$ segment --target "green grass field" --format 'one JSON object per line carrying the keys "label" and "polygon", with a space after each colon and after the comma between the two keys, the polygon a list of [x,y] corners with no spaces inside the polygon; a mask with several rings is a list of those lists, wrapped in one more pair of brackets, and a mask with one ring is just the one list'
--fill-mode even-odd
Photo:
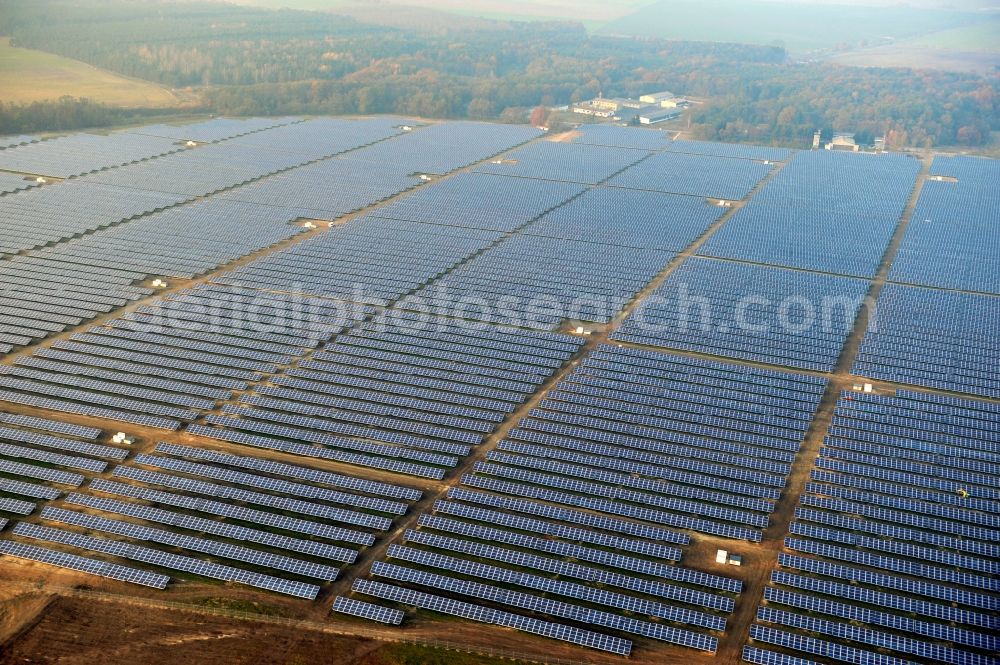
{"label": "green grass field", "polygon": [[165,108],[181,105],[178,97],[165,88],[152,83],[125,78],[78,61],[44,52],[10,46],[9,38],[3,37],[0,41],[0,101],[20,103],[57,99],[65,95],[84,98],[114,106],[130,108]]}
{"label": "green grass field", "polygon": [[1000,67],[1000,17],[971,25],[948,29],[909,39],[903,39],[889,45],[866,49],[861,49],[834,55],[830,60],[845,65],[875,67],[902,67],[925,68],[986,74]]}
{"label": "green grass field", "polygon": [[991,20],[985,20],[979,24],[949,29],[907,41],[908,45],[937,49],[969,51],[1000,52],[1000,18]]}

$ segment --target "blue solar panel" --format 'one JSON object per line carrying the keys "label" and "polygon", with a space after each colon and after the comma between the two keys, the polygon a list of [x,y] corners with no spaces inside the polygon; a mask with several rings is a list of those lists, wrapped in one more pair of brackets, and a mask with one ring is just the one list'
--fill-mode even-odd
{"label": "blue solar panel", "polygon": [[632,313],[621,328],[611,335],[612,340],[681,349],[777,365],[824,371],[833,370],[868,288],[867,281],[769,267],[696,258],[688,260],[670,276],[649,301]]}
{"label": "blue solar panel", "polygon": [[700,198],[655,192],[609,188],[594,188],[543,216],[522,231],[529,235],[589,242],[603,245],[680,251],[688,246],[725,212],[725,208],[710,205]]}
{"label": "blue solar panel", "polygon": [[751,191],[770,171],[770,165],[743,159],[675,152],[665,152],[656,154],[621,172],[608,182],[613,186],[730,200],[744,199]]}
{"label": "blue solar panel", "polygon": [[660,150],[672,145],[667,134],[668,133],[640,128],[625,127],[609,124],[583,124],[577,130],[579,135],[572,139],[574,143],[603,146],[631,148],[649,150]]}
{"label": "blue solar panel", "polygon": [[1000,315],[1000,299],[989,296],[889,284],[883,291],[876,306],[877,318],[870,323],[852,372],[856,374],[890,381],[988,397],[1000,397],[1000,374],[997,370],[1000,342],[993,324]]}
{"label": "blue solar panel", "polygon": [[584,190],[581,186],[568,183],[509,178],[477,173],[460,173],[448,179],[417,191],[378,209],[375,214],[380,217],[426,223],[510,232],[520,228]]}
{"label": "blue solar panel", "polygon": [[724,631],[726,624],[724,618],[697,611],[672,606],[631,596],[626,594],[591,587],[577,583],[554,581],[546,577],[481,563],[397,545],[390,545],[387,558],[414,563],[422,567],[435,568],[476,578],[540,591],[548,594],[575,599],[594,604],[651,616],[689,625]]}
{"label": "blue solar panel", "polygon": [[[769,604],[786,606],[801,609],[813,613],[828,615],[849,621],[917,635],[945,642],[949,642],[994,651],[1000,646],[1000,641],[995,637],[939,623],[915,620],[910,618],[857,606],[784,590],[772,587],[766,587],[764,598]],[[950,655],[953,663],[955,656],[952,649],[948,654],[930,654],[931,647],[920,647],[916,641],[903,638],[911,650],[921,651],[918,655],[943,660]]]}
{"label": "blue solar panel", "polygon": [[744,646],[742,653],[742,660],[748,663],[752,663],[756,665],[818,665],[815,661],[749,646]]}
{"label": "blue solar panel", "polygon": [[543,141],[515,151],[501,159],[476,167],[477,172],[537,179],[593,184],[602,182],[625,168],[649,155],[646,151],[632,149]]}
{"label": "blue solar panel", "polygon": [[863,628],[844,623],[831,621],[811,616],[806,616],[768,607],[760,607],[757,616],[758,620],[805,630],[814,633],[852,641],[872,647],[889,649],[893,651],[931,659],[935,662],[948,663],[959,665],[970,663],[985,665],[996,661],[992,658],[980,656],[963,651],[908,638],[897,634]]}
{"label": "blue solar panel", "polygon": [[[906,662],[895,654],[957,665],[996,662],[984,653],[997,652],[1000,642],[995,635],[1000,623],[993,614],[1000,608],[1000,585],[995,578],[1000,569],[1000,520],[996,519],[995,412],[991,403],[901,390],[896,396],[851,392],[841,393],[826,440],[789,529],[784,548],[807,555],[779,553],[780,570],[774,571],[757,619],[808,632],[809,636],[753,626],[751,639],[849,662]],[[839,642],[816,639],[815,635],[827,635]]]}
{"label": "blue solar panel", "polygon": [[798,152],[765,187],[698,251],[702,255],[728,258],[863,277],[873,277],[901,216],[920,168],[919,160],[901,155],[844,154],[827,151]]}
{"label": "blue solar panel", "polygon": [[[931,169],[931,176],[924,184],[921,195],[889,275],[892,281],[951,289],[1000,294],[1000,264],[997,260],[998,248],[991,213],[1000,202],[995,185],[1000,176],[997,161],[972,157],[955,156],[951,157],[936,157]],[[947,247],[948,257],[957,257],[958,261],[942,260],[940,247]],[[942,176],[958,180],[943,180]]]}
{"label": "blue solar panel", "polygon": [[539,611],[544,614],[579,621],[587,625],[608,628],[714,653],[718,644],[717,638],[687,630],[639,620],[598,610],[504,589],[485,584],[424,572],[378,561],[371,566],[373,575],[404,582],[416,583],[462,595],[491,601],[516,608]]}
{"label": "blue solar panel", "polygon": [[373,581],[359,579],[351,586],[354,592],[378,597],[387,600],[477,621],[511,628],[625,656],[630,653],[632,644],[629,640],[613,637],[574,627],[551,623],[482,606]]}

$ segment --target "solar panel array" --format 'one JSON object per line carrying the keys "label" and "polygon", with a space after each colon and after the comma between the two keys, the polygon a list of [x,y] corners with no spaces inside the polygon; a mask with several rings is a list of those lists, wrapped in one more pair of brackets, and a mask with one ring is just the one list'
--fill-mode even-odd
{"label": "solar panel array", "polygon": [[725,631],[725,619],[743,585],[737,580],[676,565],[691,530],[725,538],[759,541],[825,388],[826,380],[722,363],[603,345],[582,360],[576,370],[551,391],[449,494],[406,535],[406,546],[391,545],[386,560],[373,565],[372,576],[518,610],[530,609],[542,615],[714,652],[718,640],[709,631]]}
{"label": "solar panel array", "polygon": [[[99,229],[106,230],[18,257],[0,267],[9,289],[0,295],[0,353],[60,331],[151,293],[135,284],[152,276],[190,278],[302,232],[290,222],[298,217],[335,219],[399,193],[422,182],[407,173],[415,167],[391,158],[392,149],[413,150],[413,160],[433,146],[453,155],[457,167],[512,146],[535,134],[533,130],[473,123],[460,124],[456,130],[463,142],[461,151],[440,138],[444,129],[426,128],[388,141],[397,148],[362,147],[402,133],[398,121],[388,118],[360,121],[323,119],[276,126],[173,155],[159,163],[147,162],[0,200],[0,229],[9,230],[0,241],[0,252],[17,252]],[[423,278],[427,280],[495,239],[497,235],[417,227],[410,240],[422,239],[429,245],[441,246],[443,235],[454,235],[455,252],[428,259]],[[369,251],[405,251],[406,239],[398,235],[395,247],[382,247],[384,236],[399,229],[393,221],[355,227],[317,243],[341,243],[349,236],[372,245]],[[229,190],[220,196],[152,215],[148,214],[220,189]],[[271,178],[259,178],[324,157],[350,151],[351,159],[326,159]],[[368,280],[379,293],[386,276],[375,272]],[[355,274],[343,291],[353,293]],[[131,223],[110,229],[105,228],[130,219]],[[412,279],[408,267],[402,281]],[[345,260],[345,269],[359,263]]]}
{"label": "solar panel array", "polygon": [[671,143],[669,137],[664,133],[657,130],[651,130],[637,131],[636,129],[607,124],[584,124],[577,129],[578,135],[573,139],[573,143],[650,150],[659,150],[667,148]]}
{"label": "solar panel array", "polygon": [[[361,168],[355,163],[343,158],[333,158],[310,164],[241,186],[221,194],[222,198],[274,207],[290,212],[296,217],[332,221],[396,195],[421,183],[418,178],[408,175],[401,166],[393,164],[382,165],[377,169]],[[355,152],[369,151],[371,146]]]}
{"label": "solar panel array", "polygon": [[[337,579],[341,566],[355,562],[359,548],[371,546],[422,494],[412,489],[290,464],[172,444],[159,444],[154,455],[140,455],[130,464],[115,467],[112,480],[91,479],[88,493],[71,493],[65,499],[66,508],[44,507],[40,517],[60,528],[21,523],[12,534],[43,540],[189,574],[245,584],[298,597],[314,598],[319,584]],[[0,480],[0,493],[18,490]],[[205,561],[201,557],[231,561],[224,566]]]}
{"label": "solar panel array", "polygon": [[536,179],[571,182],[594,185],[602,182],[650,155],[648,151],[625,148],[614,148],[576,143],[544,142],[535,143],[515,151],[502,159],[476,167],[476,172]]}
{"label": "solar panel array", "polygon": [[854,154],[816,151],[797,153],[771,181],[699,250],[699,254],[840,274],[867,277],[874,276],[902,215],[920,168],[919,160],[907,156]]}
{"label": "solar panel array", "polygon": [[[670,353],[669,349],[825,373],[832,372],[913,187],[920,163],[906,156],[811,153],[668,139],[659,132],[586,126],[572,143],[537,142],[495,158],[540,134],[534,129],[467,122],[405,128],[403,118],[217,121],[139,129],[129,146],[168,144],[181,151],[0,197],[0,331],[0,355],[152,295],[147,278],[190,279],[304,231],[298,217],[334,221],[414,188],[414,192],[336,227],[56,341],[0,368],[0,402],[183,432],[193,444],[160,443],[125,462],[127,449],[102,443],[101,431],[57,420],[0,412],[0,528],[40,509],[39,519],[17,523],[0,552],[161,589],[171,576],[219,579],[308,599],[389,533],[422,495],[417,489],[286,462],[293,456],[417,477],[428,488],[460,466],[464,475],[353,585],[353,596],[381,598],[381,605],[339,596],[333,610],[398,626],[406,606],[453,614],[627,656],[635,636],[714,654],[744,584],[684,560],[686,546],[705,537],[760,542],[828,384],[825,378]],[[998,409],[991,403],[902,391],[895,396],[843,394],[744,651],[746,662],[809,665],[814,661],[993,663],[1000,596]],[[994,199],[992,161],[938,158],[891,278],[935,288],[887,285],[854,369],[858,375],[998,398],[994,296],[939,289],[997,292],[985,211]],[[575,321],[605,324],[732,208],[706,199],[742,200],[775,168],[782,169],[698,251],[707,258],[688,258],[605,343],[581,356],[584,337],[547,332]],[[926,258],[935,242],[980,259],[951,275]],[[504,438],[466,467],[462,460],[503,426]],[[487,158],[493,161],[439,182],[436,178]],[[510,417],[535,395],[531,410],[514,424]],[[554,388],[548,382],[570,362],[575,366]]]}
{"label": "solar panel array", "polygon": [[301,121],[301,119],[292,117],[280,118],[229,118],[220,117],[205,121],[175,125],[160,124],[143,126],[132,130],[130,133],[169,138],[177,140],[211,143]]}
{"label": "solar panel array", "polygon": [[835,366],[870,285],[864,280],[763,266],[697,258],[692,258],[681,265],[651,297],[635,310],[611,338],[618,341],[692,351],[783,366],[831,372]]}
{"label": "solar panel array", "polygon": [[[1000,247],[995,231],[995,212],[1000,204],[996,183],[1000,178],[1000,164],[995,160],[961,156],[947,157],[935,157],[931,170],[931,177],[925,182],[911,221],[892,267],[889,278],[897,282],[985,293],[1000,294]],[[937,179],[934,177],[957,178],[957,182]]]}
{"label": "solar panel array", "polygon": [[450,122],[423,126],[392,141],[346,155],[346,160],[363,163],[355,165],[359,170],[370,171],[374,165],[382,169],[388,164],[396,165],[403,174],[445,174],[504,152],[540,136],[540,131],[532,127],[474,122]]}
{"label": "solar panel array", "polygon": [[[202,272],[232,258],[267,245],[298,230],[286,226],[287,217],[269,225],[262,220],[250,223],[254,230],[241,232],[241,240],[227,238],[212,227],[221,208],[209,202],[147,217],[148,213],[179,204],[183,197],[74,181],[0,198],[1,227],[0,252],[18,252],[63,239],[63,243],[14,256],[0,263],[0,277],[5,285],[0,295],[0,354],[63,330],[150,294],[152,290],[135,284],[152,274],[170,275],[173,270]],[[93,231],[97,233],[66,241],[69,237]],[[107,228],[129,219],[137,221],[113,228]],[[205,239],[212,233],[219,235],[217,241]],[[241,210],[245,222],[252,211]],[[233,211],[222,216],[233,220]]]}
{"label": "solar panel array", "polygon": [[169,582],[169,577],[120,565],[18,542],[8,541],[0,541],[0,554],[86,573],[110,579],[127,582],[163,590]]}
{"label": "solar panel array", "polygon": [[758,541],[826,385],[825,380],[604,345],[592,353],[511,432],[464,483],[470,487],[612,515],[618,517],[731,538]]}
{"label": "solar panel array", "polygon": [[191,552],[207,554],[214,557],[290,573],[324,582],[335,580],[340,572],[336,567],[304,561],[291,557],[263,552],[250,548],[205,538],[177,534],[170,531],[142,526],[126,521],[106,518],[79,512],[46,506],[41,515],[42,519],[62,524],[84,528],[92,531],[181,549]]}
{"label": "solar panel array", "polygon": [[769,174],[772,166],[750,160],[675,152],[660,152],[626,169],[608,181],[611,186],[731,200],[739,200],[745,198],[759,182]]}
{"label": "solar panel array", "polygon": [[33,178],[27,178],[23,175],[0,172],[0,194],[7,194],[34,187],[41,185]]}
{"label": "solar panel array", "polygon": [[289,210],[214,199],[208,200],[142,217],[135,221],[17,257],[0,268],[12,278],[0,300],[10,313],[8,342],[12,345],[22,345],[93,318],[151,293],[149,289],[131,285],[154,275],[169,278],[192,278],[231,261],[300,233],[303,229],[289,223],[298,215]]}
{"label": "solar panel array", "polygon": [[[638,575],[618,572],[616,562],[623,555],[610,555],[611,563],[583,565],[523,551],[543,540],[515,531],[497,530],[461,520],[434,520],[426,516],[421,521],[421,530],[406,532],[407,546],[391,545],[386,556],[396,563],[376,562],[371,569],[374,577],[400,582],[509,609],[533,611],[544,616],[566,619],[592,627],[645,637],[711,652],[717,648],[717,638],[696,629],[725,630],[725,619],[714,607],[733,607],[731,598],[691,588],[698,580],[687,578],[676,584]],[[674,569],[670,565],[639,558],[649,566],[644,574],[654,576],[657,568]],[[689,629],[659,624],[661,619],[693,627]],[[507,533],[512,539],[497,541],[489,532]],[[514,543],[520,550],[494,545],[489,542]],[[557,574],[568,581],[553,581],[552,574]],[[713,607],[705,608],[700,605],[706,598]],[[455,533],[476,539],[454,537]]]}
{"label": "solar panel array", "polygon": [[134,217],[175,205],[191,197],[153,190],[145,191],[102,184],[87,178],[31,189],[12,195],[0,197],[0,254],[14,253],[42,246],[55,241],[64,240],[79,234],[110,226]]}
{"label": "solar panel array", "polygon": [[845,662],[875,662],[876,658],[904,660],[912,656],[938,663],[993,663],[1000,644],[995,613],[1000,607],[1000,546],[1000,523],[994,517],[1000,501],[996,480],[1000,465],[997,420],[1000,414],[995,404],[899,390],[894,397],[844,391],[838,402],[831,426],[796,513],[782,553],[751,633],[752,640]]}
{"label": "solar panel array", "polygon": [[118,462],[128,455],[125,449],[99,442],[100,430],[52,420],[0,412],[0,511],[21,516],[33,513],[37,502],[58,499],[66,486],[77,487],[84,483],[85,474],[101,473],[108,468],[110,462]]}
{"label": "solar panel array", "polygon": [[424,188],[377,210],[374,215],[394,219],[504,232],[512,232],[584,191],[583,187],[570,183],[531,180],[474,173],[460,173],[448,179]]}
{"label": "solar panel array", "polygon": [[335,155],[397,135],[401,132],[390,119],[347,120],[320,118],[273,128],[198,147],[165,157],[92,174],[86,180],[142,190],[172,192],[180,195],[201,196],[238,185],[323,158]]}
{"label": "solar panel array", "polygon": [[258,132],[251,133],[230,139],[226,143],[305,157],[310,161],[326,156],[338,154],[403,134],[401,119],[389,116],[354,119],[331,117],[319,117]]}
{"label": "solar panel array", "polygon": [[184,149],[172,139],[124,132],[105,135],[99,135],[80,133],[34,143],[8,148],[0,152],[0,169],[38,175],[66,178],[148,159]]}
{"label": "solar panel array", "polygon": [[126,278],[137,274],[144,278],[153,275],[170,278],[193,278],[231,261],[296,235],[304,230],[289,223],[298,216],[294,211],[267,206],[210,198],[145,216],[135,221],[36,252],[35,256],[72,265],[81,264],[101,268],[110,272],[118,269]]}
{"label": "solar panel array", "polygon": [[1000,334],[995,327],[1000,315],[1000,297],[891,284],[887,284],[877,302],[852,372],[862,376],[931,388],[991,397],[1000,397]]}
{"label": "solar panel array", "polygon": [[671,152],[765,161],[780,162],[789,159],[793,153],[787,149],[771,147],[689,140],[674,140],[664,146],[664,150]]}
{"label": "solar panel array", "polygon": [[[372,567],[373,576],[410,583],[422,584],[456,594],[490,601],[524,610],[536,610],[548,615],[577,620],[588,625],[636,634],[714,653],[718,641],[713,637],[690,631],[625,617],[612,613],[548,599],[538,596],[500,588],[492,585],[427,572],[377,561]],[[432,554],[417,558],[425,565],[435,560]],[[471,570],[480,571],[480,567],[472,566]],[[392,546],[396,548],[397,553],[404,548]]]}
{"label": "solar panel array", "polygon": [[352,151],[339,158],[315,163],[264,181],[257,182],[225,195],[231,198],[294,209],[301,217],[329,220],[335,220],[346,214],[368,207],[422,183],[417,174],[447,173],[506,150],[537,136],[536,130],[513,126],[492,125],[483,123],[449,123],[421,128],[417,131]]}
{"label": "solar panel array", "polygon": [[245,390],[249,384],[277,371],[366,313],[362,308],[346,309],[318,300],[223,289],[219,287],[200,287],[148,306],[101,326],[76,333],[8,366],[0,367],[0,399],[30,406],[43,398],[47,408],[176,431],[182,422],[192,422],[201,412],[214,410],[219,401],[231,399],[233,390]]}
{"label": "solar panel array", "polygon": [[0,354],[60,332],[135,301],[150,294],[152,289],[130,285],[142,276],[116,268],[104,269],[83,264],[70,264],[51,259],[44,252],[38,255],[23,255],[0,263],[0,279],[8,280],[0,294]]}
{"label": "solar panel array", "polygon": [[386,304],[427,283],[460,262],[496,241],[500,234],[489,231],[477,231],[366,216],[285,250],[273,253],[250,264],[219,276],[213,281],[253,288],[310,294],[350,301]]}
{"label": "solar panel array", "polygon": [[92,552],[115,556],[128,560],[152,565],[159,569],[183,572],[226,582],[235,582],[262,589],[313,601],[320,590],[317,585],[291,580],[211,562],[110,538],[97,538],[71,531],[22,522],[15,526],[12,533],[21,537],[69,546]]}
{"label": "solar panel array", "polygon": [[205,419],[211,426],[193,425],[188,432],[228,441],[429,478],[441,478],[580,347],[579,339],[569,336],[496,328],[471,328],[443,319],[428,318],[392,310],[339,336],[336,341],[240,399],[239,406],[224,406],[222,415],[210,415]]}
{"label": "solar panel array", "polygon": [[451,314],[458,317],[543,330],[556,328],[563,320],[606,323],[675,257],[672,252],[612,246],[517,234],[502,241],[487,251],[454,269],[438,283],[430,285],[402,306],[422,308],[431,303],[443,302],[452,308]]}
{"label": "solar panel array", "polygon": [[449,598],[373,581],[358,579],[352,586],[353,592],[453,616],[510,628],[624,656],[631,652],[631,641],[613,637],[587,630],[544,621]]}
{"label": "solar panel array", "polygon": [[525,229],[525,234],[569,240],[581,241],[613,246],[681,251],[699,237],[725,212],[725,208],[710,205],[701,198],[654,192],[609,188],[596,188],[587,191],[577,198],[545,215]]}

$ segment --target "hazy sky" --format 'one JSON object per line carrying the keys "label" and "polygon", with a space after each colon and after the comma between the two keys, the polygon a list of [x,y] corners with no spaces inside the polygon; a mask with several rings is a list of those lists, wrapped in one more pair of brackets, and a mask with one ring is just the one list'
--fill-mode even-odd
{"label": "hazy sky", "polygon": [[[807,5],[828,4],[862,6],[903,6],[942,9],[1000,9],[1000,0],[808,0],[747,0],[748,3],[755,2],[793,3]],[[331,9],[344,4],[363,5],[369,3],[382,5],[398,3],[435,9],[442,9],[442,2],[438,0],[234,0],[239,4],[247,4],[276,7],[293,7],[313,9]],[[540,10],[549,10],[554,6],[568,4],[563,0],[517,0],[515,4],[522,8],[534,5]],[[498,0],[491,2],[480,0],[474,4],[479,11],[494,4],[490,10],[500,14],[511,11],[511,0]],[[638,7],[645,3],[641,0],[630,0],[624,3],[625,7],[614,8],[615,0],[608,0],[600,3],[610,9],[618,9],[617,13],[627,13],[627,6]],[[658,0],[649,0],[646,4],[651,4]],[[585,5],[591,0],[584,0]]]}

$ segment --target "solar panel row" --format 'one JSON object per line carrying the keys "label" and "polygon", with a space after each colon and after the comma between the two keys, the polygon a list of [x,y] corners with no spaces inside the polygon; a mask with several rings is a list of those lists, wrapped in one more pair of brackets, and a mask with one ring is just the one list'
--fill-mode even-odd
{"label": "solar panel row", "polygon": [[259,588],[313,601],[320,590],[318,586],[209,562],[117,540],[96,538],[76,533],[29,523],[21,522],[14,527],[13,534],[23,537],[71,546],[90,551],[116,556],[166,569],[181,571],[227,582],[236,582]]}
{"label": "solar panel row", "polygon": [[448,179],[421,189],[378,209],[374,214],[386,218],[500,232],[513,232],[583,192],[583,186],[567,183],[511,178],[472,172],[459,173]]}
{"label": "solar panel row", "polygon": [[756,185],[770,173],[772,166],[761,162],[710,155],[675,152],[660,152],[627,168],[610,179],[607,183],[612,186],[734,201],[747,197]]}
{"label": "solar panel row", "polygon": [[345,597],[339,596],[334,599],[332,610],[336,612],[367,619],[390,625],[400,625],[405,615],[402,611],[384,607]]}
{"label": "solar panel row", "polygon": [[749,264],[694,258],[681,265],[653,295],[631,314],[622,327],[611,335],[612,340],[693,351],[769,364],[821,371],[832,371],[860,309],[864,304],[869,282],[863,280]]}
{"label": "solar panel row", "polygon": [[66,178],[135,162],[183,150],[174,140],[128,132],[121,132],[105,135],[79,133],[43,141],[8,147],[0,152],[0,168],[11,171]]}
{"label": "solar panel row", "polygon": [[612,653],[627,656],[631,650],[631,641],[577,628],[526,617],[487,607],[372,581],[359,579],[354,582],[352,589],[355,593],[377,597],[386,600],[485,623],[507,627]]}
{"label": "solar panel row", "polygon": [[[581,343],[574,337],[497,328],[466,329],[453,322],[391,311],[366,324],[359,325],[272,382],[241,398],[242,406],[224,408],[225,417],[210,416],[206,421],[225,429],[197,427],[196,433],[219,438],[232,437],[235,429],[249,435],[290,439],[287,444],[251,439],[262,445],[278,445],[288,452],[297,450],[294,439],[323,444],[342,461],[431,477],[442,472],[433,467],[453,467],[548,376],[568,360]],[[489,388],[490,376],[499,379]]]}
{"label": "solar panel row", "polygon": [[765,187],[698,251],[703,255],[862,277],[874,277],[902,214],[920,169],[920,161],[905,155],[882,154],[878,155],[814,151],[797,153]]}
{"label": "solar panel row", "polygon": [[160,124],[143,126],[133,129],[130,133],[169,138],[186,141],[194,141],[200,143],[211,143],[302,121],[296,117],[275,118],[233,118],[217,117],[206,121],[175,125]]}
{"label": "solar panel row", "polygon": [[[937,156],[930,170],[931,176],[925,183],[889,276],[892,281],[965,291],[1000,294],[1000,263],[997,258],[999,248],[991,216],[1000,201],[995,185],[1000,176],[997,161],[961,156],[946,157]],[[957,181],[943,180],[956,177]]]}
{"label": "solar panel row", "polygon": [[987,504],[995,500],[996,455],[998,442],[993,404],[899,390],[895,396],[845,392],[839,398],[831,429],[796,513],[784,546],[796,554],[781,553],[756,620],[784,627],[794,633],[754,624],[750,638],[805,653],[847,662],[903,662],[908,657],[953,664],[992,663],[1000,642],[994,634],[1000,625],[993,613],[1000,608],[1000,547],[1000,523],[993,512],[982,512],[983,503],[969,504],[972,496]]}
{"label": "solar panel row", "polygon": [[1000,314],[1000,300],[996,296],[888,284],[882,292],[875,307],[877,314],[870,322],[852,371],[856,375],[931,388],[996,398],[1000,395],[1000,374],[997,369],[998,348],[1000,344],[994,324]]}
{"label": "solar panel row", "polygon": [[[255,297],[240,291],[225,292],[217,289],[193,289],[82,333],[77,333],[2,370],[0,388],[25,395],[21,403],[35,396],[50,399],[49,408],[77,413],[88,407],[106,409],[93,415],[166,429],[176,429],[182,421],[192,421],[200,411],[213,410],[218,401],[231,398],[230,389],[245,389],[249,381],[258,380],[262,374],[271,373],[314,347],[317,341],[343,329],[353,319],[364,315],[363,309],[334,310],[316,299],[273,300]],[[193,310],[209,321],[190,321],[185,315]]]}
{"label": "solar panel row", "polygon": [[18,542],[3,540],[0,544],[0,553],[14,557],[46,564],[112,579],[141,585],[158,589],[165,589],[171,578],[167,576],[58,551]]}

